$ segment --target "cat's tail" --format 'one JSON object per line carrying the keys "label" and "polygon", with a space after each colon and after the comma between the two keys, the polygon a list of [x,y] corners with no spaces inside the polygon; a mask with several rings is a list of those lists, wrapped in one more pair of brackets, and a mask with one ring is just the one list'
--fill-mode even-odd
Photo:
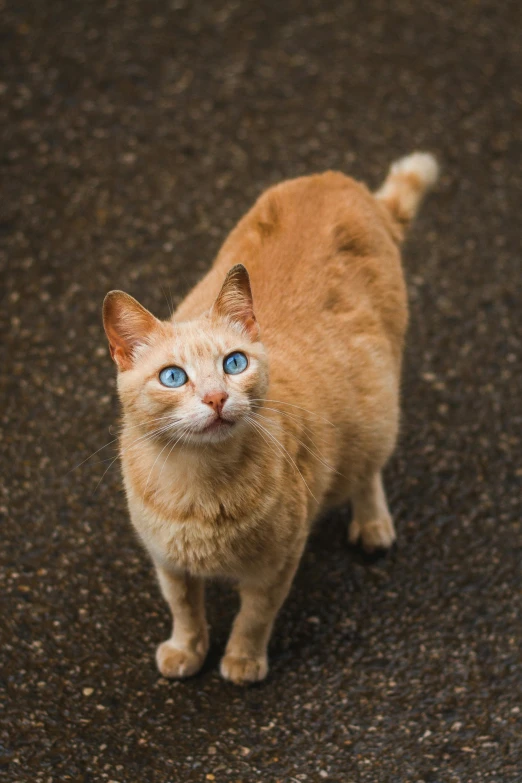
{"label": "cat's tail", "polygon": [[436,184],[439,174],[439,166],[434,156],[429,153],[415,152],[393,163],[381,188],[374,194],[376,198],[384,203],[393,217],[402,228],[406,229],[415,216],[422,200],[427,191]]}

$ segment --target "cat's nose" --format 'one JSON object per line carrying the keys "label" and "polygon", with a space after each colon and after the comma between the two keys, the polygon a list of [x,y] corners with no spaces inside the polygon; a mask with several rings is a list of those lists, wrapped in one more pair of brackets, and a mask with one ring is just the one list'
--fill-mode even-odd
{"label": "cat's nose", "polygon": [[221,391],[208,393],[203,397],[202,401],[206,404],[213,408],[214,411],[219,415],[221,412],[225,403],[228,398],[228,393]]}

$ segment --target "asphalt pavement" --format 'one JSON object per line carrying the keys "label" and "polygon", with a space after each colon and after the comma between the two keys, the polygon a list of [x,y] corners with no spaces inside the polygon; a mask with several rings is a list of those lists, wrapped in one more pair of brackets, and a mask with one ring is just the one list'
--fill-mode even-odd
{"label": "asphalt pavement", "polygon": [[[294,783],[520,783],[522,779],[522,537],[521,532],[522,292],[520,209],[522,190],[522,7],[519,2],[418,0],[281,0],[203,3],[198,0],[1,0],[0,394],[1,633],[0,779],[14,783],[188,783],[192,781]],[[232,586],[214,584],[207,595],[213,644],[203,673],[186,682],[167,682],[155,671],[154,648],[169,632],[169,618],[150,565],[129,524],[114,445],[109,445],[79,467],[72,469],[111,440],[118,417],[114,372],[99,317],[104,294],[113,287],[127,290],[163,318],[207,269],[227,232],[265,187],[284,178],[334,168],[378,185],[391,161],[418,148],[434,152],[440,160],[443,178],[422,209],[404,251],[412,313],[403,383],[403,421],[399,447],[385,474],[399,541],[388,557],[371,561],[345,543],[346,509],[326,519],[311,541],[272,638],[270,675],[262,685],[243,690],[222,681],[217,668],[237,602]]]}

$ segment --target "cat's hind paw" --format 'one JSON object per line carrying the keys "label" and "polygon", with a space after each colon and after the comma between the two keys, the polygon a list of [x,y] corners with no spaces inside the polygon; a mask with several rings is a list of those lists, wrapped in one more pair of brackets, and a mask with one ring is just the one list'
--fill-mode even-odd
{"label": "cat's hind paw", "polygon": [[252,657],[237,657],[233,655],[225,655],[221,662],[220,669],[222,676],[226,679],[238,685],[246,685],[261,681],[265,678],[268,672],[268,662],[266,656]]}
{"label": "cat's hind paw", "polygon": [[396,535],[392,519],[388,514],[377,519],[367,522],[362,525],[355,519],[352,520],[349,527],[348,536],[349,543],[354,545],[360,542],[365,552],[370,553],[391,548],[396,539]]}
{"label": "cat's hind paw", "polygon": [[157,666],[163,677],[176,679],[189,677],[197,673],[201,668],[204,662],[205,656],[191,650],[181,649],[174,646],[169,639],[158,646],[156,653],[156,658]]}

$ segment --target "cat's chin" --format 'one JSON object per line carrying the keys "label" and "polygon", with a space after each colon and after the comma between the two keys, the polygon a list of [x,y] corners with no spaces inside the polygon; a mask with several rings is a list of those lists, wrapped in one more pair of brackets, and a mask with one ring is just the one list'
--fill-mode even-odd
{"label": "cat's chin", "polygon": [[234,436],[237,432],[239,428],[239,421],[234,422],[221,419],[216,419],[203,429],[197,432],[191,432],[189,438],[192,443],[197,444],[220,443]]}

